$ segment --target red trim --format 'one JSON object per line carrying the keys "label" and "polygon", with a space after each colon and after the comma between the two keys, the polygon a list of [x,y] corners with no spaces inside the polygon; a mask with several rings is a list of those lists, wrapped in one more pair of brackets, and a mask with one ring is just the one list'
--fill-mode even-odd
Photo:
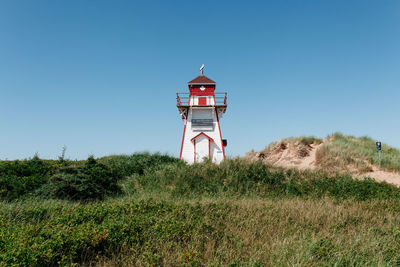
{"label": "red trim", "polygon": [[183,136],[181,146],[180,154],[180,158],[182,158],[182,154],[184,143],[185,135],[186,131],[187,119],[186,117],[185,122]]}
{"label": "red trim", "polygon": [[[195,92],[192,91],[188,93],[186,92],[177,92],[176,94],[177,106],[189,106],[190,104],[190,100],[194,100],[194,97],[215,97],[215,105],[226,105],[227,93],[225,92],[209,92],[205,91]],[[191,105],[196,106],[192,101]]]}
{"label": "red trim", "polygon": [[[225,160],[225,152],[222,140],[222,135],[220,127],[218,112],[217,108],[215,109],[216,111],[216,115],[219,131],[219,132],[221,140],[221,145],[223,153],[223,156]],[[215,102],[215,95],[214,97],[214,104]]]}
{"label": "red trim", "polygon": [[196,140],[194,140],[194,164],[196,161]]}
{"label": "red trim", "polygon": [[209,138],[209,159],[211,159],[211,141]]}
{"label": "red trim", "polygon": [[191,140],[194,144],[194,162],[196,162],[196,138],[200,136],[201,135],[203,135],[208,138],[209,144],[209,159],[211,159],[211,142],[213,142],[213,139],[208,136],[202,132]]}
{"label": "red trim", "polygon": [[203,132],[201,132],[201,133],[197,135],[191,139],[192,142],[196,140],[194,139],[196,139],[200,136],[202,135],[209,139],[210,141],[214,142],[214,140],[206,134]]}

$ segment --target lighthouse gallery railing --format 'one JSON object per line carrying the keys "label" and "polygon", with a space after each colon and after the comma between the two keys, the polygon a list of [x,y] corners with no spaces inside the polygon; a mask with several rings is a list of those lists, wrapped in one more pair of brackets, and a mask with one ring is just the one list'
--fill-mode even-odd
{"label": "lighthouse gallery railing", "polygon": [[[177,95],[176,100],[177,98],[177,106],[189,106],[190,94],[191,93],[176,93]],[[215,105],[227,105],[227,93],[225,92],[216,92],[214,93],[215,97]]]}

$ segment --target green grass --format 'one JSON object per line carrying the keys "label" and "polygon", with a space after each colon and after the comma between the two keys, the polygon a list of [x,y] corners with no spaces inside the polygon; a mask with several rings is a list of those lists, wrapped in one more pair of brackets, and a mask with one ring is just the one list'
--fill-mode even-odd
{"label": "green grass", "polygon": [[328,196],[337,199],[353,199],[358,200],[381,199],[396,199],[400,197],[400,189],[385,183],[379,183],[371,179],[357,180],[346,174],[337,174],[333,175],[322,171],[302,171],[294,169],[286,169],[267,166],[260,161],[249,163],[240,159],[231,159],[217,165],[208,163],[188,165],[182,163],[165,165],[155,170],[151,169],[140,175],[136,174],[131,176],[121,183],[125,193],[131,195],[137,192],[163,192],[178,197],[192,198],[210,197],[215,198],[253,196],[265,197],[286,196],[296,196],[318,198]]}
{"label": "green grass", "polygon": [[150,198],[138,201],[134,198],[110,199],[105,202],[82,204],[60,201],[45,201],[17,202],[3,206],[0,210],[0,261],[5,265],[34,266],[67,265],[75,263],[110,266],[131,265],[156,266],[197,265],[249,265],[272,266],[280,265],[319,266],[341,266],[358,265],[362,266],[395,265],[399,263],[400,235],[399,208],[389,201],[354,202],[350,200],[336,201],[329,198],[315,199],[270,197],[272,198],[213,199],[191,200],[190,199],[157,201]]}
{"label": "green grass", "polygon": [[[249,162],[239,159],[229,159],[218,165],[207,162],[200,164],[188,165],[177,159],[165,155],[136,154],[128,156],[115,156],[79,162],[13,162],[17,169],[29,169],[19,174],[11,173],[12,168],[8,166],[7,172],[0,173],[0,178],[22,175],[33,178],[44,165],[49,171],[41,172],[43,182],[29,193],[20,190],[22,195],[0,202],[0,266],[53,266],[57,265],[140,266],[244,266],[280,266],[284,265],[317,266],[381,265],[394,266],[400,263],[398,252],[400,248],[400,189],[384,183],[378,183],[370,179],[356,180],[347,175],[333,175],[320,171],[308,171],[288,170],[268,166],[260,162]],[[106,173],[117,180],[119,194],[106,194],[99,198],[65,198],[43,192],[57,175],[70,172],[77,176],[97,174],[101,177]],[[84,177],[78,183],[80,187],[89,184],[95,189],[104,179],[89,180]],[[37,167],[25,168],[20,165],[31,165]],[[6,165],[11,162],[0,162]]]}
{"label": "green grass", "polygon": [[[317,164],[322,167],[329,169],[338,169],[351,170],[351,168],[356,169],[362,173],[365,172],[371,171],[371,165],[377,165],[378,157],[375,144],[376,141],[368,137],[363,137],[357,138],[353,136],[346,136],[339,133],[336,133],[327,138],[331,141],[329,142],[325,142],[322,147],[318,150],[316,155],[317,159]],[[381,165],[384,170],[400,172],[400,151],[383,143],[381,155]]]}

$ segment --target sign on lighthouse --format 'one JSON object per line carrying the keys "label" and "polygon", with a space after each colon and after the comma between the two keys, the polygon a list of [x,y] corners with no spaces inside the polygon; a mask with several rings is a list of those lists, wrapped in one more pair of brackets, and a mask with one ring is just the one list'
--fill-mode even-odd
{"label": "sign on lighthouse", "polygon": [[204,68],[204,63],[200,69],[200,75],[188,83],[189,92],[181,93],[177,93],[177,107],[184,123],[184,128],[180,154],[180,158],[189,163],[201,162],[209,158],[212,162],[219,163],[225,158],[225,147],[227,143],[222,137],[221,133],[220,120],[225,112],[227,107],[227,93],[219,93],[215,92],[216,84],[215,82],[203,74]]}

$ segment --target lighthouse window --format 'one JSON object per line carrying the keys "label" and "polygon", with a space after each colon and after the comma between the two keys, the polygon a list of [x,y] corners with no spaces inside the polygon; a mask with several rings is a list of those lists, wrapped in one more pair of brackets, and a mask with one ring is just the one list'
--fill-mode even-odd
{"label": "lighthouse window", "polygon": [[213,126],[213,120],[211,119],[192,119],[191,122],[192,122],[192,126]]}

